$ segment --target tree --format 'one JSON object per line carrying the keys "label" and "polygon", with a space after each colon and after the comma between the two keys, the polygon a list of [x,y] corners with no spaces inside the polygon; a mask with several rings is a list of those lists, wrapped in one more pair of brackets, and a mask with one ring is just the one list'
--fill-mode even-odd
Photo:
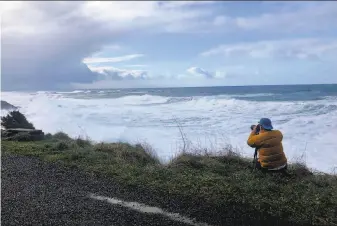
{"label": "tree", "polygon": [[2,125],[5,129],[18,128],[31,129],[35,129],[35,128],[32,123],[30,123],[22,113],[18,111],[10,111],[7,116],[1,117],[1,127]]}

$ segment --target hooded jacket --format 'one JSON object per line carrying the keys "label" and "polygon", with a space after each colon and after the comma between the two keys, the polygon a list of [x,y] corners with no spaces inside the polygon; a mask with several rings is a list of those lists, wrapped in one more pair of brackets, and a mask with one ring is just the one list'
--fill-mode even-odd
{"label": "hooded jacket", "polygon": [[284,153],[283,148],[282,141],[283,137],[282,133],[278,130],[273,130],[271,131],[266,131],[257,135],[252,132],[249,137],[247,142],[249,146],[254,148],[258,148],[258,160],[263,168],[272,169],[282,166],[287,163],[287,159]]}

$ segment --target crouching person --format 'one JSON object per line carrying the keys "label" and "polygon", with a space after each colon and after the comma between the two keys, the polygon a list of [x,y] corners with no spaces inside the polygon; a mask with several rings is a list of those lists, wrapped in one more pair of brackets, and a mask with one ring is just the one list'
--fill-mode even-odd
{"label": "crouching person", "polygon": [[287,165],[287,159],[283,150],[282,141],[283,137],[282,133],[278,130],[274,130],[270,119],[266,118],[262,118],[257,126],[251,126],[252,131],[250,134],[247,142],[249,146],[255,148],[258,155],[255,167],[260,170],[264,172],[279,172],[286,173]]}

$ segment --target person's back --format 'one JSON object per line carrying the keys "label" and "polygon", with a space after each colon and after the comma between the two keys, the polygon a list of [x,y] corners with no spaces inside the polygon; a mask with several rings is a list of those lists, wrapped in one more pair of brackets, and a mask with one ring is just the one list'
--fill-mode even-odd
{"label": "person's back", "polygon": [[249,137],[247,142],[249,146],[253,147],[258,148],[258,156],[257,167],[268,170],[277,170],[281,169],[286,168],[287,164],[287,159],[283,150],[282,139],[283,141],[283,134],[278,130],[274,130],[269,119],[264,118],[260,120],[259,125],[260,127],[260,132],[256,135],[256,128],[254,128]]}

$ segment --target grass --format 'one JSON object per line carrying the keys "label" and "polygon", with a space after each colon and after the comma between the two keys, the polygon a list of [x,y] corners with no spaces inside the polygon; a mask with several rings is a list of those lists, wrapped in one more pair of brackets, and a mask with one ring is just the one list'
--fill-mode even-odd
{"label": "grass", "polygon": [[[87,171],[111,176],[122,184],[145,188],[173,196],[178,196],[185,200],[196,200],[212,207],[206,208],[198,207],[202,213],[195,213],[196,216],[204,215],[210,222],[226,222],[229,218],[241,219],[243,225],[337,225],[337,175],[319,174],[313,174],[302,164],[294,164],[289,167],[290,176],[288,177],[277,174],[264,174],[260,172],[252,172],[252,160],[241,157],[229,145],[215,155],[205,149],[188,153],[184,152],[174,158],[167,164],[161,164],[154,152],[149,146],[143,144],[133,145],[126,143],[94,143],[86,139],[73,139],[63,133],[52,134],[47,134],[45,140],[32,142],[2,141],[1,146],[3,153],[13,153],[23,155],[39,157],[46,161],[57,162],[71,166],[76,166]],[[235,225],[233,219],[229,225]],[[216,220],[211,218],[214,214]]]}

